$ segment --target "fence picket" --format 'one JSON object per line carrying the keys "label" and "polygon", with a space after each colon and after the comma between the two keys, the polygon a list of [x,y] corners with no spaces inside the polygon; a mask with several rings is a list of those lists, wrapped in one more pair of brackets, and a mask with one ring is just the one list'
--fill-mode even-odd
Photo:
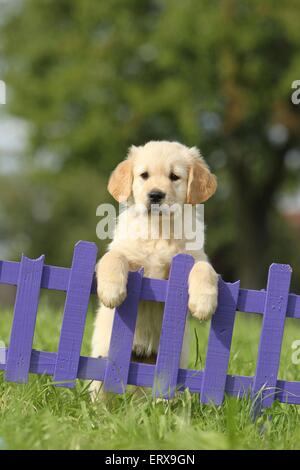
{"label": "fence picket", "polygon": [[188,279],[189,273],[194,263],[194,259],[191,256],[179,254],[174,257],[171,266],[169,279],[167,289],[164,313],[160,341],[155,370],[155,375],[153,387],[153,396],[157,397],[161,396],[169,398],[173,397],[176,389],[180,358],[184,334],[186,319],[188,299]]}
{"label": "fence picket", "polygon": [[75,246],[69,282],[66,297],[63,320],[60,337],[56,364],[54,374],[54,381],[59,382],[56,386],[62,386],[70,388],[74,387],[78,368],[86,317],[95,267],[97,254],[97,248],[94,243],[86,242],[78,242]]}
{"label": "fence picket", "polygon": [[255,399],[254,410],[254,415],[259,414],[261,407],[270,407],[275,398],[276,390],[277,377],[279,366],[282,341],[286,314],[288,302],[292,270],[289,265],[271,264],[269,271],[266,298],[263,319],[262,330],[260,340],[256,372],[253,384],[252,394]]}
{"label": "fence picket", "polygon": [[104,383],[104,390],[121,394],[126,390],[135,329],[143,277],[143,269],[137,272],[130,273],[127,286],[128,294],[122,305],[115,309],[114,319],[111,339],[107,365],[105,372]]}
{"label": "fence picket", "polygon": [[41,280],[44,264],[44,255],[36,260],[32,260],[24,256],[21,258],[17,291],[14,312],[13,323],[11,332],[10,343],[7,356],[7,360],[5,376],[5,380],[20,383],[27,383],[28,377],[36,319],[40,293]]}
{"label": "fence picket", "polygon": [[219,281],[219,293],[218,306],[217,310],[212,318],[211,323],[203,380],[201,389],[200,400],[203,403],[214,402],[217,406],[223,402],[230,352],[233,330],[240,285],[239,281],[231,285],[231,289],[221,278]]}

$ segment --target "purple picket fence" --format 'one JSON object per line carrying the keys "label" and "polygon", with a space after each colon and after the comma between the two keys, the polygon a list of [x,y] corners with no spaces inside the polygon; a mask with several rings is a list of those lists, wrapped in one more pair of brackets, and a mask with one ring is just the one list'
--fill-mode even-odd
{"label": "purple picket fence", "polygon": [[[89,242],[78,242],[75,247],[71,269],[44,265],[44,256],[34,261],[23,256],[20,262],[0,261],[0,284],[17,285],[14,314],[9,347],[0,355],[7,359],[0,364],[0,370],[5,371],[4,380],[26,384],[29,373],[51,375],[56,386],[75,387],[76,379],[97,380],[103,381],[105,389],[117,393],[124,393],[128,384],[152,388],[154,397],[172,398],[176,392],[187,388],[193,393],[198,393],[201,402],[221,405],[225,393],[238,397],[253,396],[256,413],[272,404],[274,400],[289,404],[300,404],[300,382],[278,380],[278,373],[284,327],[286,317],[300,319],[300,296],[289,293],[292,269],[286,265],[274,264],[270,267],[267,288],[262,291],[241,289],[239,282],[231,284],[220,279],[218,308],[211,322],[206,359],[204,370],[180,369],[179,364],[188,304],[187,284],[188,276],[194,260],[189,256],[180,254],[173,258],[169,280],[160,280],[144,277],[142,270],[129,274],[127,299],[116,311],[109,354],[107,358],[84,357],[80,355],[86,317],[90,295],[96,295],[96,280],[94,275],[97,253],[96,245]],[[227,375],[236,311],[264,315],[258,354],[255,376]],[[159,349],[155,365],[131,362],[131,353],[139,300],[148,300],[166,303],[165,307]],[[40,288],[67,292],[58,352],[46,352],[32,349],[39,300]]]}

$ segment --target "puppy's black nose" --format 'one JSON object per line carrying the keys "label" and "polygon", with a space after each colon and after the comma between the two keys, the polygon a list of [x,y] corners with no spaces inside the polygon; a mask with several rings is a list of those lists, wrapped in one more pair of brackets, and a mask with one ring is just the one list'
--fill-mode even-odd
{"label": "puppy's black nose", "polygon": [[159,203],[165,198],[166,194],[164,192],[155,189],[156,190],[153,190],[149,193],[148,194],[149,199],[152,205],[153,204]]}

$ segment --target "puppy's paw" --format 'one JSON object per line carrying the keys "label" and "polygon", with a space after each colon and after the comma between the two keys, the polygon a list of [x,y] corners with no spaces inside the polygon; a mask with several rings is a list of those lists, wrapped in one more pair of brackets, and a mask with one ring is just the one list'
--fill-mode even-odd
{"label": "puppy's paw", "polygon": [[218,276],[212,267],[208,262],[197,262],[192,269],[189,278],[189,309],[192,315],[201,321],[210,319],[213,314],[214,314],[217,307],[218,297]]}
{"label": "puppy's paw", "polygon": [[212,293],[212,294],[201,292],[199,289],[198,292],[191,293],[189,299],[189,309],[192,315],[196,318],[201,321],[205,320],[209,320],[215,312],[217,305],[217,293]]}
{"label": "puppy's paw", "polygon": [[119,306],[125,300],[127,293],[128,263],[125,257],[118,253],[112,251],[105,254],[99,262],[97,266],[97,290],[98,296],[102,304],[109,308],[114,308]]}
{"label": "puppy's paw", "polygon": [[117,307],[122,304],[125,299],[127,294],[126,283],[126,279],[122,279],[118,282],[106,281],[99,279],[98,296],[101,303],[107,307],[112,308]]}

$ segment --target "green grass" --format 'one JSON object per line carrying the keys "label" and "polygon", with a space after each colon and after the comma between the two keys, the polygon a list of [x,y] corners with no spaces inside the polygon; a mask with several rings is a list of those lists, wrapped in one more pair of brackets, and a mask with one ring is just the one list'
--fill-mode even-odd
{"label": "green grass", "polygon": [[[272,420],[268,419],[267,412],[254,424],[251,420],[251,404],[248,399],[238,400],[232,397],[226,397],[224,404],[220,407],[200,405],[198,397],[186,391],[171,402],[153,402],[148,394],[137,393],[132,389],[123,396],[115,396],[106,404],[100,403],[92,404],[87,390],[88,382],[79,382],[75,390],[56,388],[51,385],[51,378],[31,375],[29,384],[24,386],[4,382],[1,372],[0,385],[0,448],[15,449],[255,449],[300,449],[300,408],[292,405],[274,404],[271,410]],[[253,315],[238,314],[236,323],[229,369],[230,373],[253,375],[255,368],[261,323],[261,319]],[[39,310],[34,348],[56,352],[62,316],[59,308],[55,309],[45,306]],[[292,350],[291,345],[293,340],[300,339],[300,325],[298,321],[287,320],[279,378],[291,380],[300,380],[300,366],[293,365],[291,359]],[[205,361],[205,352],[208,330],[208,325],[193,322],[193,326],[197,331],[199,350],[197,355],[195,348],[196,340],[193,341],[193,351],[191,357],[191,366],[201,368]],[[1,312],[0,322],[1,340],[8,343],[12,317],[10,312]],[[82,354],[89,354],[89,340],[92,329],[92,313],[89,312]]]}

